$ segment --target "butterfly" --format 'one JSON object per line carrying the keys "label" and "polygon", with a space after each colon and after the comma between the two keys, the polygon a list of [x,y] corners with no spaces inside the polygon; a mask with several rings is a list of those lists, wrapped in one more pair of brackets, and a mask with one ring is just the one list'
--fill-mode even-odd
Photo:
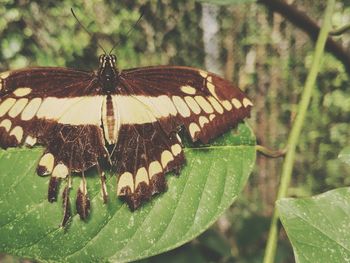
{"label": "butterfly", "polygon": [[165,191],[167,187],[165,174],[172,171],[179,172],[185,161],[181,139],[178,134],[181,129],[185,130],[193,142],[199,141],[205,143],[227,131],[249,116],[253,104],[242,91],[218,75],[195,68],[179,66],[156,66],[122,70],[117,69],[117,56],[105,52],[99,59],[99,67],[97,71],[89,72],[66,68],[54,67],[38,67],[5,72],[0,74],[0,148],[41,145],[46,149],[37,164],[37,175],[42,176],[50,176],[48,191],[48,201],[53,202],[57,200],[60,183],[63,179],[67,182],[62,194],[64,213],[61,225],[65,226],[71,217],[69,194],[71,186],[72,173],[80,174],[81,182],[77,191],[76,208],[81,219],[85,220],[89,216],[90,204],[85,176],[85,172],[90,169],[97,169],[101,183],[101,191],[104,202],[108,201],[105,172],[108,168],[117,178],[116,194],[126,202],[131,210],[135,210],[154,195]]}
{"label": "butterfly", "polygon": [[[84,173],[93,167],[97,168],[101,182],[101,190],[104,202],[108,200],[104,167],[108,166],[117,177],[117,195],[123,198],[132,210],[136,209],[155,194],[166,190],[165,174],[171,171],[178,172],[185,162],[182,143],[178,133],[183,127],[193,141],[205,143],[235,126],[250,114],[252,103],[241,90],[215,74],[189,67],[171,66],[161,66],[138,68],[118,71],[116,56],[103,54],[99,59],[99,69],[94,72],[88,72],[65,68],[51,67],[32,68],[12,71],[0,74],[0,147],[4,149],[26,145],[32,147],[37,144],[44,146],[45,150],[38,163],[37,174],[41,176],[50,176],[48,198],[51,203],[57,200],[60,181],[70,179],[72,172],[81,174],[81,183],[78,190],[76,204],[78,214],[83,220],[88,217],[90,205]],[[70,216],[69,199],[69,182],[63,192],[64,216],[62,225],[66,224]]]}

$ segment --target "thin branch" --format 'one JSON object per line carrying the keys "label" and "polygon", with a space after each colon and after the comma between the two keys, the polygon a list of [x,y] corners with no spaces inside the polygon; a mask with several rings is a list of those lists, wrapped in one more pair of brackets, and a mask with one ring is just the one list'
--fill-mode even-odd
{"label": "thin branch", "polygon": [[346,25],[345,25],[337,29],[332,30],[329,34],[333,36],[339,36],[347,32],[347,31],[350,32],[350,24]]}
{"label": "thin branch", "polygon": [[[336,0],[328,0],[322,27],[317,41],[312,63],[299,104],[297,115],[288,138],[288,150],[283,164],[282,171],[281,180],[278,193],[277,200],[287,196],[288,188],[290,184],[295,158],[296,149],[307,112],[318,73],[321,66],[322,58],[328,34],[331,28],[331,16],[332,16]],[[263,263],[273,263],[275,260],[275,256],[278,237],[278,229],[277,225],[279,216],[276,208],[275,208],[271,224]]]}
{"label": "thin branch", "polygon": [[[257,2],[266,6],[270,10],[280,14],[296,26],[308,34],[310,38],[314,41],[316,41],[320,31],[320,28],[317,23],[313,20],[305,13],[299,10],[293,5],[291,5],[281,0],[258,0]],[[330,37],[328,36],[325,49],[336,57],[340,61],[341,61],[349,74],[350,74],[350,53],[342,47],[342,45],[336,42]]]}
{"label": "thin branch", "polygon": [[277,158],[285,156],[287,149],[286,148],[277,150],[273,150],[261,145],[256,145],[256,151],[265,156],[269,158]]}

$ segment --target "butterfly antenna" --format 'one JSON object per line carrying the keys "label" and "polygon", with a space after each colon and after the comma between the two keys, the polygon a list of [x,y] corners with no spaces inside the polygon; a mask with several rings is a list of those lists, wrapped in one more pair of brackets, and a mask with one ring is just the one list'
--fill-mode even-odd
{"label": "butterfly antenna", "polygon": [[[140,16],[133,26],[134,27],[130,28],[126,35],[127,38],[133,31],[139,23],[141,20],[144,14],[144,12],[142,12]],[[109,53],[110,54],[111,54],[113,50],[117,47],[120,42],[119,40],[113,47]]]}
{"label": "butterfly antenna", "polygon": [[[71,12],[74,17],[78,23],[82,28],[85,32],[89,34],[92,39],[93,37],[92,33],[88,31],[88,30],[80,21],[77,17],[73,9],[74,8],[71,8]],[[107,53],[103,47],[97,42],[97,45],[103,50],[104,54],[108,54]]]}

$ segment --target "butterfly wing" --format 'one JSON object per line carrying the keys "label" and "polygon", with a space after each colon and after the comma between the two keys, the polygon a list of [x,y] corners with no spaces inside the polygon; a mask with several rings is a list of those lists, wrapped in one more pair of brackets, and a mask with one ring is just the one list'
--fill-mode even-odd
{"label": "butterfly wing", "polygon": [[0,77],[0,147],[5,148],[18,146],[25,144],[32,146],[38,143],[44,146],[46,150],[39,162],[37,171],[39,175],[51,175],[48,194],[49,201],[56,200],[59,180],[66,177],[72,171],[82,172],[97,164],[99,158],[107,156],[101,127],[101,112],[102,98],[99,94],[99,87],[96,76],[91,73],[62,68],[35,68],[2,73]]}
{"label": "butterfly wing", "polygon": [[[124,196],[132,208],[137,208],[142,201],[147,199],[155,192],[162,192],[165,188],[164,173],[173,170],[178,170],[185,161],[180,141],[176,135],[180,127],[184,126],[193,141],[199,140],[205,143],[235,126],[246,117],[250,115],[252,104],[243,92],[228,82],[215,74],[188,67],[161,67],[148,67],[123,71],[120,76],[120,89],[122,93],[113,97],[118,109],[114,114],[120,119],[120,132],[117,146],[111,157],[112,164],[120,175],[118,183],[118,195]],[[162,183],[158,190],[154,181]],[[157,173],[153,172],[156,166]]]}
{"label": "butterfly wing", "polygon": [[193,68],[192,67],[150,67],[139,69],[124,71],[122,75],[123,82],[122,83],[130,92],[138,97],[140,101],[149,106],[150,110],[154,113],[158,120],[166,118],[184,126],[194,142],[199,140],[205,143],[235,126],[246,117],[250,116],[250,111],[253,104],[241,90],[235,87],[229,82],[214,74]]}
{"label": "butterfly wing", "polygon": [[[234,126],[250,114],[252,104],[242,91],[234,87],[228,82],[214,74],[187,67],[149,67],[122,71],[119,76],[116,94],[103,95],[96,74],[61,68],[37,68],[0,74],[0,147],[5,148],[24,144],[33,145],[37,142],[45,146],[46,150],[39,162],[38,175],[51,175],[48,197],[50,201],[56,200],[59,179],[65,178],[71,171],[82,172],[99,163],[99,159],[108,159],[118,176],[117,195],[124,197],[132,209],[136,209],[143,201],[147,200],[155,193],[166,190],[165,173],[174,170],[178,171],[185,161],[180,140],[177,133],[183,125],[194,142],[199,140],[205,143]],[[85,179],[78,191],[77,205],[79,214],[83,219],[87,216],[90,205],[88,200]],[[68,190],[64,189],[64,203],[68,204]],[[100,172],[103,183],[105,176]],[[67,210],[63,221],[67,220]],[[103,186],[104,197],[107,191]]]}

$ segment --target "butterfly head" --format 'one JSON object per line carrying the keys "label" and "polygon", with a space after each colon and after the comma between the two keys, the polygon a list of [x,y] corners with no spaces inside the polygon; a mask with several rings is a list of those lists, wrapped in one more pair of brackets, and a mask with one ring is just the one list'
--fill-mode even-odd
{"label": "butterfly head", "polygon": [[117,61],[117,57],[114,55],[110,55],[104,54],[100,56],[99,61],[99,70],[98,74],[99,80],[102,86],[102,89],[104,93],[108,94],[112,93],[116,91],[119,78],[119,72],[116,65]]}

